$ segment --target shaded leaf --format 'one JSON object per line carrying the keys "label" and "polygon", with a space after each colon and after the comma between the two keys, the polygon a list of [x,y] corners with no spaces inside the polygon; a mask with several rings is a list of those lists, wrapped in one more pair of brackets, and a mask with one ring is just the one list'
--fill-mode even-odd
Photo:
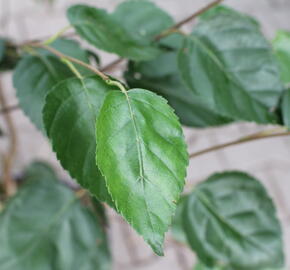
{"label": "shaded leaf", "polygon": [[43,112],[43,119],[48,136],[51,140],[53,149],[56,153],[57,157],[63,168],[67,170],[73,178],[77,180],[81,186],[87,189],[100,200],[111,204],[111,199],[106,187],[105,182],[98,169],[95,162],[96,141],[95,134],[95,121],[107,92],[114,88],[107,85],[103,80],[96,76],[91,77],[87,77],[81,80],[77,78],[68,79],[56,85],[47,96]]}
{"label": "shaded leaf", "polygon": [[231,120],[216,113],[208,107],[206,103],[192,91],[187,88],[182,81],[178,72],[177,63],[177,54],[174,50],[161,53],[155,60],[144,62],[129,62],[128,69],[124,75],[128,84],[131,88],[136,87],[147,89],[150,89],[168,100],[169,104],[173,107],[176,113],[180,119],[181,123],[187,126],[200,127],[216,126],[226,124],[231,122]]}
{"label": "shaded leaf", "polygon": [[27,168],[26,169],[24,173],[24,181],[28,179],[31,181],[34,180],[39,181],[39,179],[42,179],[42,181],[50,181],[56,179],[57,179],[57,177],[54,170],[53,170],[49,164],[43,162],[37,161],[35,162],[34,162]]}
{"label": "shaded leaf", "polygon": [[207,11],[201,14],[199,17],[200,20],[210,20],[216,16],[223,16],[221,15],[228,16],[234,15],[240,17],[241,17],[245,20],[248,20],[249,22],[255,24],[259,29],[259,22],[254,18],[245,14],[239,12],[227,6],[223,5],[219,5],[215,7],[210,9]]}
{"label": "shaded leaf", "polygon": [[97,163],[106,180],[107,186],[117,209],[154,250],[159,255],[163,254],[162,246],[165,233],[168,229],[180,194],[183,188],[188,162],[188,156],[181,127],[175,115],[164,99],[149,91],[141,89],[132,89],[125,94],[119,91],[113,91],[108,94],[101,109],[97,122]]}
{"label": "shaded leaf", "polygon": [[1,270],[25,270],[38,269],[71,270],[75,269],[100,270],[106,270],[110,269],[110,263],[111,259],[107,244],[107,239],[99,224],[97,219],[89,209],[83,207],[72,191],[65,187],[56,178],[50,178],[45,165],[43,166],[37,164],[31,166],[30,170],[34,171],[32,178],[28,177],[27,182],[9,202],[0,215],[0,266]]}
{"label": "shaded leaf", "polygon": [[280,66],[281,76],[281,77],[285,84],[289,84],[290,82],[290,32],[279,30],[281,31],[278,31],[275,38],[272,43],[273,45],[275,54]]}
{"label": "shaded leaf", "polygon": [[282,97],[282,101],[281,105],[282,115],[283,123],[289,130],[290,128],[290,89],[286,89]]}
{"label": "shaded leaf", "polygon": [[[36,126],[38,128],[43,131],[44,130],[42,120],[42,110],[44,105],[45,97],[52,87],[59,82],[74,75],[65,64],[64,64],[57,58],[46,51],[42,50],[38,50],[38,53],[34,56],[25,56],[18,64],[13,76],[13,84],[17,91],[17,94],[21,108],[24,112]],[[62,52],[83,61],[85,60],[85,54],[79,46],[74,41],[64,40],[58,40],[51,46]],[[89,62],[88,57],[85,62]],[[79,70],[82,72],[83,68]]]}
{"label": "shaded leaf", "polygon": [[1,62],[4,56],[5,50],[5,40],[0,38],[0,62]]}
{"label": "shaded leaf", "polygon": [[281,228],[276,216],[276,211],[272,201],[264,188],[256,179],[242,172],[226,172],[213,175],[207,180],[201,184],[197,185],[186,201],[183,211],[184,221],[183,226],[189,243],[191,247],[197,254],[200,260],[208,266],[218,265],[232,268],[236,270],[256,270],[268,268],[282,268],[284,259]]}
{"label": "shaded leaf", "polygon": [[182,243],[187,244],[187,240],[183,227],[183,209],[185,205],[186,199],[187,201],[187,196],[182,196],[179,201],[176,209],[172,224],[171,229],[172,234],[174,239],[179,242]]}
{"label": "shaded leaf", "polygon": [[198,263],[194,266],[193,270],[234,270],[229,268],[224,268],[223,266],[223,268],[215,266],[211,267],[207,267],[207,266],[200,262]]}
{"label": "shaded leaf", "polygon": [[183,79],[187,86],[197,95],[207,102],[208,107],[219,114],[233,118],[237,120],[254,121],[258,123],[275,123],[277,119],[275,114],[271,112],[277,104],[283,90],[283,86],[280,80],[278,67],[269,44],[263,36],[258,25],[252,20],[242,14],[234,11],[232,12],[217,12],[205,20],[201,20],[192,33],[186,40],[179,54],[179,68]]}
{"label": "shaded leaf", "polygon": [[[82,62],[89,63],[89,61],[90,53],[86,50],[81,48],[79,44],[75,41],[61,38],[53,42],[53,43],[49,46],[54,48],[64,54],[72,57],[82,61]],[[92,75],[92,72],[86,68],[78,64],[74,63],[74,65],[77,69],[82,75]],[[39,49],[38,51],[42,53],[40,54],[55,56],[50,52],[48,51],[43,49]]]}
{"label": "shaded leaf", "polygon": [[157,46],[153,44],[153,37],[164,30],[173,25],[173,21],[169,15],[164,11],[160,9],[152,3],[147,1],[130,0],[120,4],[114,13],[108,14],[105,10],[83,5],[77,5],[70,7],[67,14],[70,22],[75,28],[79,35],[96,47],[105,51],[117,54],[122,57],[128,58],[134,60],[141,60],[152,59],[157,56],[160,51]]}
{"label": "shaded leaf", "polygon": [[13,46],[12,42],[7,39],[3,38],[0,37],[0,71],[5,71],[13,69],[16,65],[19,60],[18,48],[14,45]]}

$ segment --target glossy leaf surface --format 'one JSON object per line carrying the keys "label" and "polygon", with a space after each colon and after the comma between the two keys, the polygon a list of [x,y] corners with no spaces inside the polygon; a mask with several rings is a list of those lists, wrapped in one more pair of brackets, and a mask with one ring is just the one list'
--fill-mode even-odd
{"label": "glossy leaf surface", "polygon": [[177,118],[164,99],[149,91],[141,89],[131,89],[125,94],[120,91],[113,91],[107,95],[97,121],[97,163],[106,180],[107,186],[117,209],[154,250],[159,255],[163,254],[162,246],[165,232],[167,231],[174,213],[178,199],[183,188],[188,158],[182,130]]}
{"label": "glossy leaf surface", "polygon": [[154,35],[158,34],[172,25],[173,21],[170,16],[152,3],[148,1],[140,1],[132,0],[120,4],[114,13],[108,14],[105,10],[83,5],[75,5],[68,9],[68,18],[70,22],[76,29],[80,36],[98,48],[109,52],[117,54],[122,57],[128,58],[134,60],[141,60],[152,59],[157,56],[160,51],[157,46],[153,44],[153,39]]}
{"label": "glossy leaf surface", "polygon": [[238,172],[226,172],[213,175],[209,179],[195,187],[195,188],[186,201],[183,211],[184,221],[183,226],[189,243],[191,247],[197,254],[200,260],[208,266],[218,265],[228,267],[237,270],[254,270],[271,268],[281,268],[283,265],[283,247],[281,233],[281,228],[276,216],[276,211],[272,201],[263,187],[256,179],[244,173]]}
{"label": "glossy leaf surface", "polygon": [[43,112],[43,119],[48,136],[51,140],[53,149],[64,169],[68,170],[70,175],[78,181],[80,185],[87,189],[100,200],[111,204],[111,200],[106,187],[105,182],[98,169],[95,162],[96,143],[95,132],[95,125],[96,119],[105,97],[108,91],[114,88],[107,85],[103,80],[96,76],[91,77],[87,77],[81,80],[77,78],[68,79],[60,83],[50,91],[46,99],[46,103]]}

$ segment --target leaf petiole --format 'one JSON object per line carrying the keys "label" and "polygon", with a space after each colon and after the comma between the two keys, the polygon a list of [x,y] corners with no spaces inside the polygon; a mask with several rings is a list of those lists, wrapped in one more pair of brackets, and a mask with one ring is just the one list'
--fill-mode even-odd
{"label": "leaf petiole", "polygon": [[73,64],[73,63],[66,58],[64,56],[63,58],[62,56],[61,61],[65,63],[69,68],[76,76],[78,78],[81,80],[83,79],[82,75],[79,72]]}
{"label": "leaf petiole", "polygon": [[107,82],[106,83],[109,85],[117,86],[122,92],[123,93],[126,95],[127,95],[127,91],[126,88],[122,85],[123,84],[117,81],[114,81],[109,79],[105,81]]}
{"label": "leaf petiole", "polygon": [[48,39],[43,42],[44,45],[49,45],[59,38],[60,37],[68,30],[73,26],[69,25],[65,27],[52,36]]}

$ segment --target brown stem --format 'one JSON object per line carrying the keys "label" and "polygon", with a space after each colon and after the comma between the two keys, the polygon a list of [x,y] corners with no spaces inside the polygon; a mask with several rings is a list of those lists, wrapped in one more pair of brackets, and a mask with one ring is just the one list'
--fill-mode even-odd
{"label": "brown stem", "polygon": [[158,41],[178,29],[185,24],[189,23],[190,22],[200,15],[204,13],[210,9],[224,1],[222,0],[217,0],[215,1],[214,1],[202,8],[188,17],[182,20],[166,30],[161,33],[155,37],[155,40]]}
{"label": "brown stem", "polygon": [[102,72],[90,65],[77,59],[64,54],[57,50],[51,47],[41,43],[36,42],[38,43],[32,43],[25,45],[27,46],[39,48],[42,48],[48,51],[49,51],[60,58],[66,59],[72,62],[80,65],[90,70],[95,73],[99,76],[104,80],[109,80],[110,78]]}
{"label": "brown stem", "polygon": [[[188,23],[200,15],[205,12],[224,1],[225,0],[216,0],[204,7],[199,10],[188,17],[177,23],[171,27],[165,30],[161,33],[154,37],[154,41],[158,41],[164,38],[177,30],[182,26],[187,23]],[[124,59],[120,58],[105,66],[102,70],[103,71],[108,71],[110,70],[114,67],[122,62],[123,60]]]}
{"label": "brown stem", "polygon": [[116,66],[118,65],[126,59],[120,58],[119,58],[114,61],[105,66],[100,70],[103,72],[107,72],[111,70]]}
{"label": "brown stem", "polygon": [[9,107],[9,105],[0,109],[0,114],[4,114],[9,113],[20,108],[18,104],[14,104],[16,105],[10,105]]}
{"label": "brown stem", "polygon": [[[97,74],[105,80],[107,80],[110,78],[101,72],[105,72],[109,71],[120,63],[125,59],[119,58],[110,63],[104,67],[100,71],[76,59],[63,54],[56,50],[48,46],[43,44],[42,42],[38,40],[33,40],[35,41],[27,41],[18,46],[21,46],[19,47],[31,46],[44,48],[59,56],[67,59],[71,61],[72,62],[79,64],[86,67],[91,70]],[[158,41],[174,32],[182,26],[187,23],[191,21],[201,14],[205,12],[215,6],[221,3],[224,0],[216,0],[204,7],[199,10],[188,17],[177,23],[171,27],[165,30],[154,38],[154,41]],[[62,37],[68,37],[76,34],[74,33],[70,33],[68,34],[63,34]]]}
{"label": "brown stem", "polygon": [[286,131],[288,132],[279,132],[270,134],[266,132],[262,132],[256,133],[252,135],[241,138],[240,139],[218,145],[204,149],[200,151],[190,154],[189,158],[194,158],[211,152],[226,148],[231,146],[240,144],[257,140],[261,140],[264,139],[277,137],[288,136],[290,135],[290,131]]}
{"label": "brown stem", "polygon": [[[49,39],[52,36],[43,36],[45,37],[41,37],[36,39],[31,40],[27,40],[19,44],[18,43],[18,47],[23,47],[31,45],[33,43],[41,43],[45,40]],[[61,36],[61,38],[71,38],[76,36],[78,35],[74,32],[69,32],[71,33],[63,33]]]}
{"label": "brown stem", "polygon": [[[14,160],[16,155],[17,149],[17,137],[16,132],[11,115],[9,113],[5,113],[3,116],[7,126],[9,134],[9,143],[8,150],[6,154],[4,154],[2,163],[3,175],[3,182],[6,195],[8,197],[12,196],[16,192],[17,188],[15,181],[13,180],[12,173],[12,168]],[[6,108],[7,106],[6,100],[3,89],[1,81],[1,77],[0,80],[0,103],[1,107]]]}

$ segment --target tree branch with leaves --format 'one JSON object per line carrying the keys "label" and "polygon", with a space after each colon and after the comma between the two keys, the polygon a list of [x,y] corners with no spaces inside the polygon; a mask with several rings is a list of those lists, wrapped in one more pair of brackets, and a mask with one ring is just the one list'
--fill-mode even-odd
{"label": "tree branch with leaves", "polygon": [[[246,173],[234,171],[215,174],[194,188],[189,194],[183,195],[187,168],[190,160],[204,154],[231,146],[263,139],[289,135],[289,95],[290,69],[284,62],[289,61],[289,51],[283,44],[290,44],[290,33],[280,32],[272,47],[264,36],[256,20],[231,8],[219,5],[222,0],[212,2],[188,17],[176,23],[169,14],[149,1],[137,1],[131,0],[120,4],[113,13],[88,5],[74,5],[67,10],[69,25],[48,39],[28,41],[16,46],[19,60],[13,74],[13,81],[19,101],[19,106],[36,127],[48,138],[60,164],[82,188],[73,199],[70,192],[61,203],[63,207],[52,220],[47,219],[48,227],[43,224],[42,231],[49,232],[52,227],[60,230],[61,222],[73,211],[88,218],[81,223],[86,233],[90,233],[103,243],[102,247],[92,247],[103,256],[97,263],[94,259],[89,269],[108,269],[111,261],[105,237],[94,230],[85,230],[90,225],[89,213],[81,211],[76,203],[87,189],[93,201],[98,200],[107,204],[123,217],[150,246],[157,255],[164,255],[163,248],[164,237],[173,222],[172,228],[197,255],[200,262],[195,269],[250,269],[261,270],[283,267],[284,259],[281,228],[273,202],[260,182]],[[275,127],[249,136],[188,154],[182,125],[195,128],[217,127],[239,122],[254,122],[260,125],[274,125]],[[118,59],[102,68],[92,65],[90,54],[75,41],[67,38],[66,30],[74,28],[76,35],[98,49],[117,55]],[[30,186],[25,188],[33,190],[35,186],[49,185],[49,183],[35,182],[35,178],[56,178],[47,167],[38,164],[29,170]],[[109,72],[123,62],[127,61],[122,80],[115,79]],[[190,34],[182,32],[181,27],[194,19],[198,20]],[[18,106],[9,106],[2,102],[1,114],[5,117]],[[20,211],[28,211],[28,205],[15,205],[12,200],[11,205]],[[63,244],[61,240],[49,235],[51,243],[55,246]],[[20,265],[19,261],[6,254],[9,262]],[[32,244],[33,258],[26,257],[32,261],[38,251]],[[25,193],[19,191],[17,196],[26,201]],[[59,191],[58,185],[54,181],[50,187]],[[47,203],[48,197],[38,198],[43,203]],[[5,43],[2,43],[2,55],[5,55]],[[40,240],[39,244],[45,247],[46,243]],[[93,242],[88,242],[89,247],[93,246]]]}

